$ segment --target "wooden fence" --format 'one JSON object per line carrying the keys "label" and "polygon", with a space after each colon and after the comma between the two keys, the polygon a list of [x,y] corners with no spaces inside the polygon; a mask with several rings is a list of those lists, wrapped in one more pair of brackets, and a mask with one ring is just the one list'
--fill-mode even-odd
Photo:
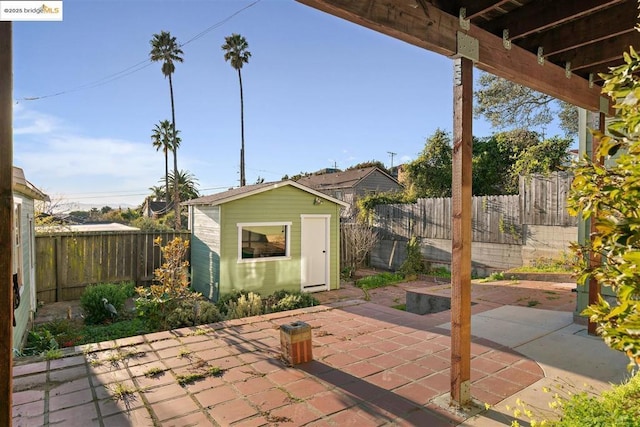
{"label": "wooden fence", "polygon": [[[520,178],[520,194],[504,196],[482,196],[472,197],[472,240],[478,242],[508,244],[523,244],[525,225],[545,225],[576,226],[577,219],[568,215],[566,207],[567,194],[571,184],[572,176],[565,172],[558,172],[548,176],[538,175]],[[383,239],[396,239],[407,240],[413,236],[429,239],[451,239],[452,198],[432,198],[420,199],[414,204],[381,205],[376,207],[375,216],[375,226]]]}
{"label": "wooden fence", "polygon": [[38,301],[53,302],[79,299],[85,287],[90,284],[97,283],[133,281],[140,285],[152,281],[154,270],[162,264],[160,248],[154,245],[154,240],[160,236],[165,243],[176,237],[190,240],[190,232],[134,232],[55,233],[44,235],[37,235],[35,240],[37,297]]}

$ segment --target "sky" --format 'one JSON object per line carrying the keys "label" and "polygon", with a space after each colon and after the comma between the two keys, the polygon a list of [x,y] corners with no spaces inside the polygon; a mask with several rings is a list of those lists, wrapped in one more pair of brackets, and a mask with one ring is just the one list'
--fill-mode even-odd
{"label": "sky", "polygon": [[[336,165],[340,169],[375,159],[388,166],[395,165],[415,159],[436,129],[452,130],[453,68],[452,60],[319,11],[291,0],[126,0],[63,1],[63,22],[17,22],[13,23],[14,113],[14,164],[24,169],[27,179],[57,202],[91,204],[99,206],[139,206],[150,193],[149,188],[164,183],[164,155],[151,146],[151,131],[159,121],[171,118],[168,80],[161,74],[161,64],[148,62],[151,36],[164,30],[176,37],[184,52],[184,63],[178,63],[173,77],[176,121],[182,140],[178,155],[178,168],[193,173],[203,196],[239,186],[240,108],[238,74],[224,59],[221,47],[225,37],[237,32],[246,38],[252,58],[242,69],[244,97],[246,182],[250,184],[261,178],[272,182],[302,172],[311,172]],[[476,119],[473,125],[474,136],[487,136],[494,132],[484,120]]]}

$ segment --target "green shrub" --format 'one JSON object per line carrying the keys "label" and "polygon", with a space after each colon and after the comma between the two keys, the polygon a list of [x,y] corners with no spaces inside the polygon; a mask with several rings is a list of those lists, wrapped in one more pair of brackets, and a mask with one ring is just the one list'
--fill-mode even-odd
{"label": "green shrub", "polygon": [[294,292],[284,290],[280,290],[267,297],[264,303],[266,313],[275,312],[286,311],[295,309],[308,307],[318,305],[320,302],[309,293],[303,293],[298,291]]}
{"label": "green shrub", "polygon": [[80,303],[84,313],[86,324],[97,324],[102,323],[106,320],[111,318],[111,314],[105,308],[102,299],[105,298],[111,303],[120,314],[127,298],[133,295],[133,283],[105,283],[87,286],[80,298]]}
{"label": "green shrub", "polygon": [[581,390],[571,383],[563,381],[541,389],[546,393],[549,393],[552,397],[547,406],[533,406],[517,398],[515,406],[506,406],[507,411],[510,411],[515,419],[511,421],[511,426],[521,426],[519,419],[532,426],[565,427],[639,427],[640,413],[640,377],[637,373],[626,382],[619,385],[615,385],[599,394],[593,388]]}
{"label": "green shrub", "polygon": [[429,269],[423,259],[419,243],[416,237],[412,237],[407,243],[406,252],[407,257],[400,268],[400,272],[407,276],[427,273]]}
{"label": "green shrub", "polygon": [[216,306],[221,314],[224,316],[226,316],[228,312],[228,306],[231,301],[237,303],[241,296],[247,297],[249,292],[244,290],[240,291],[241,290],[236,290],[229,293],[224,294],[219,297],[216,303]]}
{"label": "green shrub", "polygon": [[559,405],[563,412],[561,420],[550,424],[557,427],[593,427],[600,426],[633,427],[640,425],[640,377],[637,373],[626,383],[619,385],[615,385],[609,390],[603,392],[600,397],[584,392],[574,394],[567,399],[559,399]]}
{"label": "green shrub", "polygon": [[33,330],[29,332],[26,345],[23,351],[24,355],[39,355],[51,350],[55,350],[59,348],[59,345],[54,336],[48,329],[44,328],[44,329]]}
{"label": "green shrub", "polygon": [[173,329],[181,327],[185,327],[218,322],[224,319],[214,303],[200,299],[187,299],[180,302],[176,308],[171,312],[167,318],[167,323],[169,327]]}
{"label": "green shrub", "polygon": [[154,244],[160,248],[163,256],[163,264],[154,271],[154,283],[147,287],[140,286],[134,289],[138,296],[136,300],[136,308],[139,316],[144,318],[147,322],[147,327],[155,329],[168,329],[167,317],[177,308],[181,301],[194,298],[200,298],[200,294],[192,291],[189,286],[189,262],[185,260],[189,245],[189,241],[176,237],[162,247],[162,238],[158,237],[154,240]]}
{"label": "green shrub", "polygon": [[261,295],[250,292],[246,295],[241,295],[237,302],[232,300],[228,302],[226,319],[235,319],[263,314],[263,309]]}

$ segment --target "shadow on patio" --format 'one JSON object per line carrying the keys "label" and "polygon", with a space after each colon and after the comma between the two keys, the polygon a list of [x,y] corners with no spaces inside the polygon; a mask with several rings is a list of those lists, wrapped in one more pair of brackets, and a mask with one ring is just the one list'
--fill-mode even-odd
{"label": "shadow on patio", "polygon": [[[438,327],[447,315],[419,316],[361,301],[351,301],[337,304],[230,321],[210,325],[151,334],[76,348],[63,359],[14,366],[14,426],[63,424],[67,426],[236,425],[240,426],[283,425],[455,425],[464,421],[432,403],[433,398],[449,392],[449,339],[447,330]],[[503,346],[478,337],[472,344],[472,384],[474,398],[494,404],[542,378],[543,372],[537,364]],[[297,320],[306,321],[312,328],[315,361],[289,368],[280,358],[279,326]]]}

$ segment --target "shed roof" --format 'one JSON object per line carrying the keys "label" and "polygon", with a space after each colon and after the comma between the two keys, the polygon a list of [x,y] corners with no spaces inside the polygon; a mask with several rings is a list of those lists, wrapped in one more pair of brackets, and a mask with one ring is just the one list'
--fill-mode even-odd
{"label": "shed roof", "polygon": [[223,192],[201,197],[187,201],[180,204],[187,205],[219,205],[250,196],[286,186],[291,186],[321,198],[348,208],[349,205],[342,201],[326,195],[306,186],[290,180],[264,183],[244,186],[236,188]]}
{"label": "shed roof", "polygon": [[24,172],[20,167],[13,166],[13,190],[28,196],[36,200],[50,201],[49,196],[44,193],[32,184],[25,178]]}
{"label": "shed roof", "polygon": [[306,186],[318,189],[328,189],[351,188],[355,187],[363,179],[377,171],[384,175],[390,180],[400,185],[396,179],[377,167],[373,166],[368,168],[356,169],[352,169],[341,172],[329,173],[309,176],[301,178],[297,182]]}
{"label": "shed roof", "polygon": [[139,231],[139,228],[117,223],[99,223],[95,224],[71,224],[59,225],[37,226],[35,228],[38,233],[46,233],[87,232],[110,232],[133,231]]}

